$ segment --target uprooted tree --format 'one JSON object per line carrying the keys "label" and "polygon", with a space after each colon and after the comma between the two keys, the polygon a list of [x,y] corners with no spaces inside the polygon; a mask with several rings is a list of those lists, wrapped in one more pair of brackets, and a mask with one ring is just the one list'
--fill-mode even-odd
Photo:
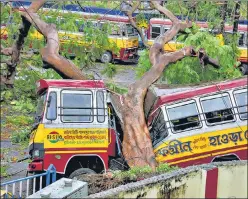
{"label": "uprooted tree", "polygon": [[[129,166],[141,166],[148,165],[155,169],[156,166],[156,162],[151,140],[144,113],[144,101],[147,90],[152,84],[158,80],[164,70],[171,63],[177,62],[185,57],[193,56],[198,57],[202,64],[210,63],[217,68],[219,67],[218,60],[215,60],[208,57],[203,49],[196,51],[190,45],[172,53],[165,53],[163,50],[164,44],[168,42],[179,32],[191,27],[193,25],[189,20],[184,22],[179,20],[169,10],[164,7],[157,1],[151,1],[150,6],[168,17],[173,23],[173,25],[170,30],[156,38],[155,42],[151,47],[149,53],[149,58],[152,66],[142,77],[134,83],[130,85],[126,94],[120,95],[112,94],[114,106],[119,115],[124,136],[122,145],[123,147],[123,154]],[[37,11],[42,7],[46,0],[38,0],[33,2],[29,8],[21,13],[22,17],[22,23],[20,27],[18,36],[14,44],[9,48],[1,48],[1,54],[3,54],[11,57],[10,61],[6,61],[9,71],[9,76],[5,77],[2,77],[2,81],[6,81],[6,84],[16,74],[11,71],[15,71],[15,67],[17,66],[21,50],[23,46],[25,38],[28,34],[31,24],[46,38],[46,45],[40,52],[43,62],[58,73],[64,78],[71,79],[86,80],[87,76],[81,72],[81,70],[69,60],[59,54],[60,44],[57,30],[55,25],[44,22],[37,14]],[[131,13],[138,8],[141,1],[138,1],[132,5]],[[135,21],[131,22],[135,27]],[[127,14],[131,17],[130,13]]]}

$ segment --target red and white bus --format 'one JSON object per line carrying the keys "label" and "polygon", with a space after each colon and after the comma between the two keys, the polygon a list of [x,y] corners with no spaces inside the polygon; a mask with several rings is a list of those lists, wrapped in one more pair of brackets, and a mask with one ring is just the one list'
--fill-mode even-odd
{"label": "red and white bus", "polygon": [[[147,33],[148,44],[151,46],[158,35],[162,34],[170,29],[172,25],[172,23],[169,19],[153,18],[150,21],[149,27]],[[241,53],[239,59],[237,59],[241,62],[240,69],[243,74],[246,75],[248,74],[248,70],[247,45],[247,35],[248,25],[246,24],[239,24],[238,27],[238,31],[240,35],[240,37],[238,43],[238,47]],[[174,37],[173,40],[164,45],[164,50],[167,52],[174,52],[183,45],[181,43],[176,41],[176,37]],[[233,26],[226,24],[225,25],[225,34],[232,34]],[[203,30],[208,28],[208,24],[205,22],[196,22],[197,25]],[[224,44],[223,38],[221,34],[216,36],[221,38],[222,44]]]}
{"label": "red and white bus", "polygon": [[247,90],[247,78],[233,80],[217,83],[213,83],[206,85],[188,86],[176,87],[156,85],[150,88],[146,98],[151,102],[144,107],[148,116],[148,124],[156,156],[157,162],[166,162],[173,165],[177,165],[181,167],[218,161],[237,160],[247,160],[248,135],[247,124],[248,115]]}

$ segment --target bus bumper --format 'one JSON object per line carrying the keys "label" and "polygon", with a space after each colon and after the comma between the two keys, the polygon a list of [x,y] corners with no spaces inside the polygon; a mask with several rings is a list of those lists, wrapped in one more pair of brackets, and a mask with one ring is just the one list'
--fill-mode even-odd
{"label": "bus bumper", "polygon": [[28,168],[27,167],[28,172],[30,172],[43,171],[43,161],[36,161],[29,163]]}
{"label": "bus bumper", "polygon": [[120,54],[118,56],[116,55],[113,56],[113,59],[118,60],[125,62],[132,63],[137,63],[139,58],[138,52],[138,48],[126,48],[128,49],[123,48],[120,50]]}

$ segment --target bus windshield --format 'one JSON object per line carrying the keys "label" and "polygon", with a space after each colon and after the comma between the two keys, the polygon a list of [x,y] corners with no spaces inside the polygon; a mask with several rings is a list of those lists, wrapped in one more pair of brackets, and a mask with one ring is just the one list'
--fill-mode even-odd
{"label": "bus windshield", "polygon": [[41,120],[42,116],[44,112],[45,103],[47,94],[47,92],[44,92],[38,99],[37,104],[37,108],[35,116],[35,123],[39,123]]}
{"label": "bus windshield", "polygon": [[136,30],[131,24],[127,24],[126,26],[127,30],[127,35],[130,36],[138,36],[138,34]]}

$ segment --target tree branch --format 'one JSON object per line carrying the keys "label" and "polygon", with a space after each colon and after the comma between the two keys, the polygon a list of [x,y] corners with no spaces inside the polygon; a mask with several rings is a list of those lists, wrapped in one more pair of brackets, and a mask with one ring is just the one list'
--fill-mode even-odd
{"label": "tree branch", "polygon": [[157,1],[151,1],[150,3],[153,7],[154,5],[154,8],[166,16],[174,23],[179,22],[179,20],[174,14],[164,7],[160,5]]}
{"label": "tree branch", "polygon": [[[135,4],[132,5],[132,9],[128,11],[126,11],[126,15],[127,15],[131,24],[138,32],[145,47],[149,47],[147,43],[147,41],[143,33],[141,28],[138,27],[132,16],[132,15],[137,8],[138,10],[139,5],[140,7],[141,1],[142,0],[137,1]],[[129,4],[131,7],[131,4],[126,2],[125,0],[125,3]]]}
{"label": "tree branch", "polygon": [[39,18],[39,17],[36,13],[30,12],[22,12],[22,16],[24,16],[28,21],[34,25],[39,32],[46,38],[47,45],[42,49],[41,50],[41,54],[43,61],[46,65],[47,68],[52,68],[59,74],[64,78],[69,79],[87,79],[87,76],[83,75],[79,68],[74,65],[74,63],[60,55],[59,56],[59,51],[60,43],[58,33],[55,24],[48,24]]}

